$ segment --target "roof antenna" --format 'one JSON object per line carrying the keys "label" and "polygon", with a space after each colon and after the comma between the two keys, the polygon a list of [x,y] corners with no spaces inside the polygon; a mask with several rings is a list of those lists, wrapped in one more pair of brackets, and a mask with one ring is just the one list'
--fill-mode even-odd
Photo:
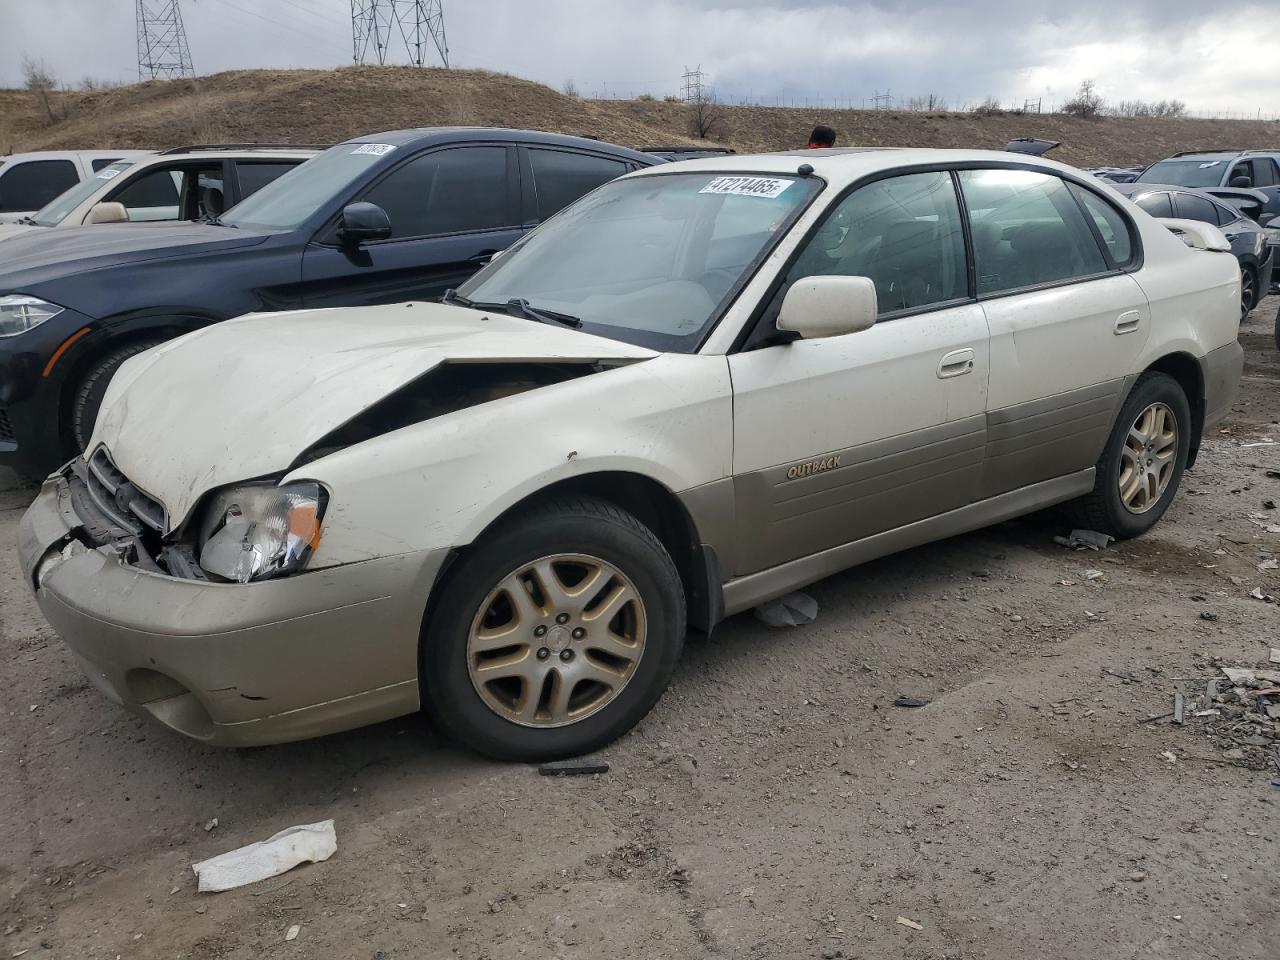
{"label": "roof antenna", "polygon": [[802,163],[797,170],[797,174],[803,177],[807,177],[814,173],[814,169],[810,163]]}

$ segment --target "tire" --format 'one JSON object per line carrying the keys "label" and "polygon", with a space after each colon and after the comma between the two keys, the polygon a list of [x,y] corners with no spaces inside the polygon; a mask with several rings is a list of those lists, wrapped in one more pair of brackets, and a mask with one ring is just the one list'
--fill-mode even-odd
{"label": "tire", "polygon": [[[1176,494],[1185,467],[1191,444],[1192,417],[1188,400],[1180,384],[1170,376],[1157,372],[1146,372],[1139,377],[1122,408],[1096,468],[1095,488],[1091,493],[1068,505],[1068,511],[1076,525],[1111,535],[1118,539],[1129,539],[1147,532],[1161,517]],[[1140,415],[1158,403],[1171,415],[1176,429],[1171,460],[1162,491],[1155,497],[1148,496],[1141,513],[1127,505],[1121,495],[1120,482],[1126,463],[1126,448],[1131,426],[1136,426]]]}
{"label": "tire", "polygon": [[[685,595],[672,558],[651,530],[629,513],[600,499],[573,498],[550,501],[534,508],[482,538],[449,570],[424,624],[420,646],[420,680],[425,711],[439,729],[459,743],[497,760],[536,762],[579,755],[598,749],[627,732],[647,714],[666,688],[681,654],[686,626]],[[604,623],[586,618],[604,609],[603,597],[633,597]],[[583,596],[594,595],[580,615],[563,592],[589,582],[603,586],[583,589]],[[619,633],[639,638],[639,646],[623,648],[607,639]],[[602,664],[621,678],[606,685],[596,680]],[[529,604],[523,615],[516,607],[513,583]],[[488,673],[521,672],[523,676],[484,680]],[[592,568],[612,579],[592,580]],[[556,594],[566,599],[561,605],[551,601]],[[584,680],[575,670],[593,671]]]}
{"label": "tire", "polygon": [[1260,301],[1258,281],[1256,274],[1252,268],[1246,266],[1241,268],[1241,320],[1246,319],[1252,310]]}
{"label": "tire", "polygon": [[125,361],[163,342],[159,340],[142,340],[115,348],[94,362],[76,387],[68,417],[70,440],[74,447],[67,455],[72,456],[84,451],[92,435],[105,393],[113,376]]}

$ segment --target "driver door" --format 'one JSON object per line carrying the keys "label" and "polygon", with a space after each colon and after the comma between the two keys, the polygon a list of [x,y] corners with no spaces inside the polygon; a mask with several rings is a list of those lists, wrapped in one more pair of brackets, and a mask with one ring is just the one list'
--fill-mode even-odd
{"label": "driver door", "polygon": [[929,171],[868,183],[838,203],[795,259],[760,323],[771,332],[787,288],[800,277],[827,274],[868,276],[876,283],[879,321],[869,330],[842,336],[751,347],[729,357],[734,393],[734,483],[738,522],[734,576],[742,576],[963,506],[976,499],[986,439],[985,415],[989,369],[989,337],[983,310],[969,298],[967,264],[960,215],[951,173]]}

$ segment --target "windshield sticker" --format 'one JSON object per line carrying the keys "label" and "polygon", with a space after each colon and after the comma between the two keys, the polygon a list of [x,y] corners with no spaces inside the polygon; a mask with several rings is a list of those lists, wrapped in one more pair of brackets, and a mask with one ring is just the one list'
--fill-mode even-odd
{"label": "windshield sticker", "polygon": [[384,156],[395,150],[395,145],[375,143],[365,143],[358,146],[352,151],[352,155],[363,155]]}
{"label": "windshield sticker", "polygon": [[1212,161],[1203,163],[1199,164],[1199,169],[1206,169],[1214,167],[1221,164],[1223,161]]}
{"label": "windshield sticker", "polygon": [[740,195],[772,199],[777,197],[795,182],[789,179],[771,178],[748,176],[721,176],[713,180],[698,192],[704,194]]}
{"label": "windshield sticker", "polygon": [[122,171],[118,169],[113,169],[108,167],[99,172],[96,176],[98,179],[109,180],[119,175]]}

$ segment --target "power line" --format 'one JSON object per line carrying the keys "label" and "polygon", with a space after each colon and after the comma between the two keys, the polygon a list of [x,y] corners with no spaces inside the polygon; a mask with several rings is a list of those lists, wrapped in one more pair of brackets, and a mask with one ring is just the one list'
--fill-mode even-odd
{"label": "power line", "polygon": [[263,22],[273,24],[282,28],[291,36],[301,33],[317,41],[334,42],[336,36],[319,33],[309,28],[304,28],[297,22],[288,23],[265,15],[258,12],[238,5],[230,0],[219,0],[224,6],[245,15],[253,17]]}

